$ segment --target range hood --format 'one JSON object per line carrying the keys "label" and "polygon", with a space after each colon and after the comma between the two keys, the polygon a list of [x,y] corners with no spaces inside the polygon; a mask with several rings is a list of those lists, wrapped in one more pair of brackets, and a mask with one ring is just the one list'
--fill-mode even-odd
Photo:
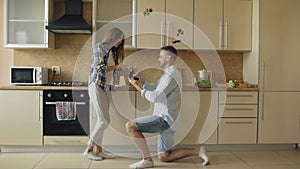
{"label": "range hood", "polygon": [[65,15],[63,16],[46,26],[47,27],[45,28],[54,33],[65,34],[92,34],[92,28],[87,23],[84,19],[82,15],[83,11],[82,5],[82,1],[80,0],[65,0]]}

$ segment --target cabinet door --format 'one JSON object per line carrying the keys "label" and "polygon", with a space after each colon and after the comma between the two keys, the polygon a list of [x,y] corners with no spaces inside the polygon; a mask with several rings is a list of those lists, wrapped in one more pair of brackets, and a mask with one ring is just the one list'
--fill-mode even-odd
{"label": "cabinet door", "polygon": [[222,0],[195,0],[194,5],[194,22],[195,26],[194,31],[194,48],[197,49],[210,49],[212,50],[217,49],[221,49],[222,21]]}
{"label": "cabinet door", "polygon": [[134,25],[135,24],[133,15],[136,3],[136,0],[94,0],[93,3],[95,9],[94,11],[95,29],[94,31],[98,32],[94,35],[97,35],[94,40],[94,42],[99,42],[104,35],[107,31],[114,27],[118,27],[119,28],[124,32],[125,36],[125,47],[135,47],[135,29],[133,29]]}
{"label": "cabinet door", "polygon": [[236,118],[221,118],[219,125],[218,136],[218,143],[221,144],[256,144],[257,128],[257,119],[255,118],[238,118],[234,117]]}
{"label": "cabinet door", "polygon": [[1,114],[0,123],[0,145],[42,145],[42,118],[40,114],[40,108],[42,109],[40,105],[42,94],[40,96],[40,91],[34,91],[12,90],[0,90],[0,116]]}
{"label": "cabinet door", "polygon": [[241,50],[246,51],[251,50],[252,22],[252,0],[224,0],[224,49],[227,50]]}
{"label": "cabinet door", "polygon": [[[217,111],[218,103],[217,92],[208,92],[188,91],[183,91],[181,101],[181,110],[176,120],[175,120],[173,128],[176,130],[174,137],[175,145],[179,144],[183,145],[204,144],[217,144]],[[153,104],[144,99],[138,93],[137,98],[137,117],[148,115],[152,115],[153,111]],[[147,143],[156,148],[157,140],[156,134],[146,134],[147,138]]]}
{"label": "cabinet door", "polygon": [[262,144],[275,143],[298,143],[300,139],[299,133],[300,123],[299,121],[300,117],[300,111],[299,113],[300,107],[299,103],[300,97],[300,92],[265,92],[260,95],[262,100],[261,109],[259,117],[258,143]]}
{"label": "cabinet door", "polygon": [[53,44],[48,44],[48,31],[45,27],[48,21],[48,14],[49,0],[28,0],[24,1],[16,0],[4,0],[4,8],[5,12],[4,17],[4,46],[10,48],[43,48],[54,47]]}
{"label": "cabinet door", "polygon": [[[171,45],[175,47],[177,49],[192,49],[193,47],[193,0],[166,0],[166,26],[167,44],[165,45]],[[175,40],[179,41],[181,42],[175,42],[177,41]]]}
{"label": "cabinet door", "polygon": [[[134,119],[135,115],[135,91],[118,91],[114,92],[111,92],[110,101],[110,107],[109,111],[110,119],[110,123],[107,129],[105,130],[103,138],[103,145],[105,148],[113,148],[112,147],[109,146],[115,146],[114,148],[118,148],[117,146],[120,145],[131,145],[133,144],[127,133],[125,126],[126,122],[131,119]],[[97,117],[93,109],[92,105],[89,106],[92,108],[91,121],[91,133],[94,128],[96,121]]]}
{"label": "cabinet door", "polygon": [[137,3],[137,47],[140,48],[152,48],[156,49],[159,48],[165,44],[165,39],[164,41],[165,33],[165,0],[138,0]]}
{"label": "cabinet door", "polygon": [[182,96],[182,100],[181,115],[178,120],[180,124],[186,126],[182,128],[188,129],[188,131],[184,131],[178,134],[185,134],[184,139],[179,143],[184,145],[191,144],[217,144],[217,130],[218,94],[217,92],[201,92],[195,91],[187,92],[189,91],[184,91]]}
{"label": "cabinet door", "polygon": [[286,91],[300,91],[300,79],[298,78],[300,70],[299,63],[300,59],[299,57],[300,49],[298,44],[300,37],[300,21],[297,16],[300,16],[300,0],[290,0],[286,1],[278,0],[264,0],[259,3],[260,9],[260,45],[261,71],[261,79],[263,90],[273,91],[277,90]]}

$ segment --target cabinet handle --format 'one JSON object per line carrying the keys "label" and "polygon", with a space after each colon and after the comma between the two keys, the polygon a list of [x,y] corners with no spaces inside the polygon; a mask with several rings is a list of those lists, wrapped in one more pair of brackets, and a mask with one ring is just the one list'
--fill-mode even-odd
{"label": "cabinet handle", "polygon": [[169,45],[169,37],[172,37],[168,35],[170,35],[170,29],[172,29],[172,24],[171,26],[170,21],[166,21],[166,31],[165,44],[163,45]]}
{"label": "cabinet handle", "polygon": [[[73,102],[77,104],[75,105],[85,105],[87,103],[83,102]],[[56,102],[47,102],[44,104],[49,105],[56,105]]]}
{"label": "cabinet handle", "polygon": [[222,49],[223,47],[223,24],[224,23],[220,22],[219,29],[219,48]]}
{"label": "cabinet handle", "polygon": [[261,82],[262,80],[261,87],[262,91],[264,91],[265,83],[265,62],[262,62],[261,68],[261,72],[262,76],[261,77]]}
{"label": "cabinet handle", "polygon": [[259,108],[260,120],[264,120],[264,95],[263,91],[264,93],[265,79],[265,62],[262,62],[261,69],[261,75],[262,73],[261,82],[262,80],[260,88],[262,89],[260,93],[261,93],[261,96],[259,100]]}
{"label": "cabinet handle", "polygon": [[162,21],[161,26],[161,46],[164,46],[165,44],[165,34],[164,36],[165,30],[165,23],[166,22]]}
{"label": "cabinet handle", "polygon": [[81,143],[81,141],[79,140],[54,140],[51,142],[60,143]]}
{"label": "cabinet handle", "polygon": [[230,94],[226,95],[226,97],[253,97],[253,95],[239,95]]}
{"label": "cabinet handle", "polygon": [[229,23],[225,22],[224,29],[224,49],[227,49],[228,47],[228,24]]}
{"label": "cabinet handle", "polygon": [[253,124],[253,122],[225,122],[225,124]]}
{"label": "cabinet handle", "polygon": [[225,108],[225,110],[240,110],[238,111],[243,110],[254,110],[251,108]]}
{"label": "cabinet handle", "polygon": [[261,93],[261,96],[259,100],[260,100],[259,103],[259,108],[260,120],[264,120],[264,93],[263,92],[259,92]]}

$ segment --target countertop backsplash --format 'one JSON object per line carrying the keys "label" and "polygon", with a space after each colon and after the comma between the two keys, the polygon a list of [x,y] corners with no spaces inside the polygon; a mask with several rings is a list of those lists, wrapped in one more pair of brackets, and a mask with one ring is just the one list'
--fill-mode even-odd
{"label": "countertop backsplash", "polygon": [[[61,66],[61,74],[56,76],[53,80],[56,81],[87,81],[90,67],[90,60],[92,52],[91,35],[78,35],[58,34],[56,37],[56,45],[55,49],[15,49],[14,54],[14,65],[19,66],[42,66],[46,67],[50,70],[52,66]],[[212,69],[219,67],[223,66],[226,80],[233,79],[243,79],[243,52],[196,52],[192,50],[178,50],[178,57],[176,64],[181,71],[183,76],[183,84],[191,84],[194,76],[197,80],[198,75],[197,71],[208,67],[204,63],[210,63]],[[150,82],[156,82],[162,73],[162,70],[160,69],[158,59],[159,53],[159,49],[126,49],[124,64],[135,66],[142,77]],[[213,73],[213,78],[218,79],[222,79],[220,74],[218,75]],[[52,76],[50,73],[49,80],[52,80]],[[221,61],[221,65],[217,63]],[[220,57],[215,57],[217,55]]]}

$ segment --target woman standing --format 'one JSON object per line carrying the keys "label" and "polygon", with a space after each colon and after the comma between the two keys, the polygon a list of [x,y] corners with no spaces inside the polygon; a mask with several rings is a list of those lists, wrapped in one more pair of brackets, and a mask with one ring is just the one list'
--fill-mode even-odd
{"label": "woman standing", "polygon": [[[89,76],[89,84],[88,88],[91,101],[97,115],[97,121],[95,127],[90,135],[90,138],[88,142],[87,147],[83,154],[85,158],[86,157],[93,160],[101,160],[105,158],[113,158],[102,151],[102,140],[104,132],[110,122],[109,111],[109,94],[110,80],[111,80],[109,75],[113,72],[114,73],[118,73],[119,62],[124,59],[124,34],[121,30],[117,28],[113,28],[105,35],[104,39],[101,43],[97,43],[94,48],[91,60],[91,68]],[[108,65],[109,61],[112,57],[114,65]],[[96,147],[95,152],[93,151]]]}

